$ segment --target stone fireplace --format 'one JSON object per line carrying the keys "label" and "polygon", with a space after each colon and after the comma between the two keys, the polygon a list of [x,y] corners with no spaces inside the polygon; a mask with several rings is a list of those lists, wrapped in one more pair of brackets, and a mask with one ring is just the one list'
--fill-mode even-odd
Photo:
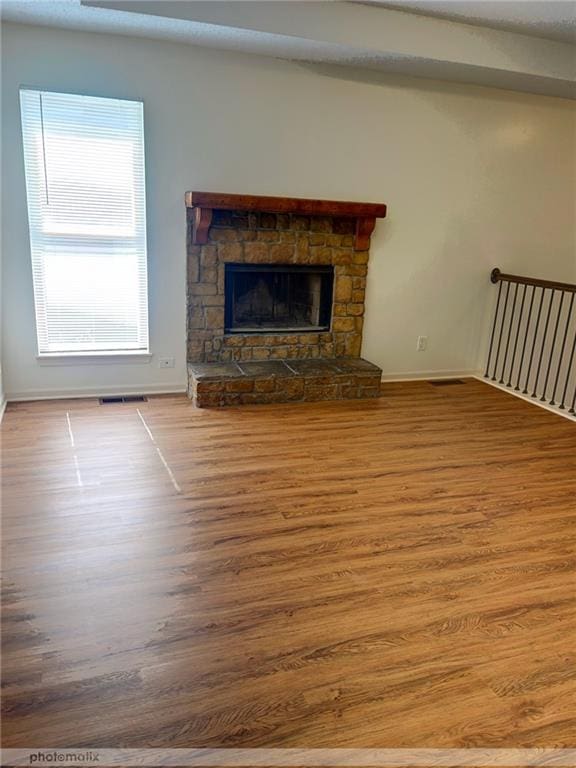
{"label": "stone fireplace", "polygon": [[[187,306],[187,349],[189,368],[189,393],[197,406],[377,395],[380,370],[360,358],[370,237],[376,218],[385,216],[385,205],[190,192],[186,197],[188,219]],[[299,361],[308,361],[308,371],[315,370],[315,379],[322,378],[326,387],[323,398],[317,382],[310,398],[305,395],[307,377],[297,372]],[[256,370],[245,365],[259,362],[258,375],[265,383],[257,381]],[[351,381],[357,375],[364,379],[359,385]],[[282,393],[284,383],[290,392]]]}

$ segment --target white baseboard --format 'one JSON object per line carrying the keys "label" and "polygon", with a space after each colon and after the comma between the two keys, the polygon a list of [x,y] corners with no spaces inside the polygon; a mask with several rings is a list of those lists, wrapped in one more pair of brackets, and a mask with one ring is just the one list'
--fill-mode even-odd
{"label": "white baseboard", "polygon": [[107,386],[52,390],[35,390],[7,393],[6,398],[7,402],[20,402],[38,400],[68,399],[91,398],[105,396],[133,395],[180,394],[186,392],[186,384],[177,385],[155,384],[157,385],[133,386]]}
{"label": "white baseboard", "polygon": [[434,371],[403,372],[399,373],[382,373],[382,383],[403,382],[425,380],[433,380],[459,378],[466,378],[475,377],[477,370],[438,370]]}
{"label": "white baseboard", "polygon": [[[158,384],[141,387],[133,386],[120,387],[114,386],[90,387],[82,388],[51,390],[36,390],[8,393],[0,401],[0,421],[1,423],[8,402],[21,402],[38,400],[76,399],[106,396],[138,394],[144,395],[175,394],[181,394],[187,391],[186,385],[172,385]],[[473,378],[496,388],[506,393],[574,422],[576,417],[554,406],[518,392],[498,383],[485,378],[481,371],[475,370],[441,370],[382,374],[382,382],[387,383],[460,378]]]}
{"label": "white baseboard", "polygon": [[548,403],[542,402],[538,399],[513,390],[505,385],[495,382],[484,376],[481,372],[478,372],[472,377],[517,398],[548,411],[556,415],[561,416],[573,422],[576,421],[576,416],[567,412],[566,410],[560,410],[558,407],[549,405]]}

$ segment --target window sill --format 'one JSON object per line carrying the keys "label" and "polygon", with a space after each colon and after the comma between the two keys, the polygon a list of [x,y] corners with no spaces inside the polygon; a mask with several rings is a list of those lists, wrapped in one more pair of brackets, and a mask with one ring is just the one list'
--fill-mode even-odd
{"label": "window sill", "polygon": [[37,355],[36,359],[39,365],[44,366],[65,366],[88,365],[107,365],[130,364],[149,364],[153,356],[152,353],[139,351],[131,352],[122,352],[62,353],[50,353]]}

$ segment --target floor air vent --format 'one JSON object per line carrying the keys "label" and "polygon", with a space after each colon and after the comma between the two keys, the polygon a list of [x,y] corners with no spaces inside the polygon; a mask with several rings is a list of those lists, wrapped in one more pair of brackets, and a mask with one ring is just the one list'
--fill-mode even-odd
{"label": "floor air vent", "polygon": [[124,403],[143,402],[147,402],[147,397],[140,395],[130,395],[126,396],[109,396],[103,397],[98,400],[101,405],[112,404]]}
{"label": "floor air vent", "polygon": [[464,384],[465,382],[459,379],[441,379],[437,380],[431,380],[427,382],[433,386],[439,387],[443,386],[460,385]]}

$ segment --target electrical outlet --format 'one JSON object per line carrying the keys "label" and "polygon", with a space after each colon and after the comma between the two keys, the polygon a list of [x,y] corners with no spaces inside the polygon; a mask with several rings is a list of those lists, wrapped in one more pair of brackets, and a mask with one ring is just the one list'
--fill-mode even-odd
{"label": "electrical outlet", "polygon": [[417,351],[421,352],[426,351],[427,348],[428,338],[427,336],[419,336],[417,339]]}
{"label": "electrical outlet", "polygon": [[175,366],[175,359],[172,357],[162,357],[158,359],[158,367],[161,368],[174,368]]}

